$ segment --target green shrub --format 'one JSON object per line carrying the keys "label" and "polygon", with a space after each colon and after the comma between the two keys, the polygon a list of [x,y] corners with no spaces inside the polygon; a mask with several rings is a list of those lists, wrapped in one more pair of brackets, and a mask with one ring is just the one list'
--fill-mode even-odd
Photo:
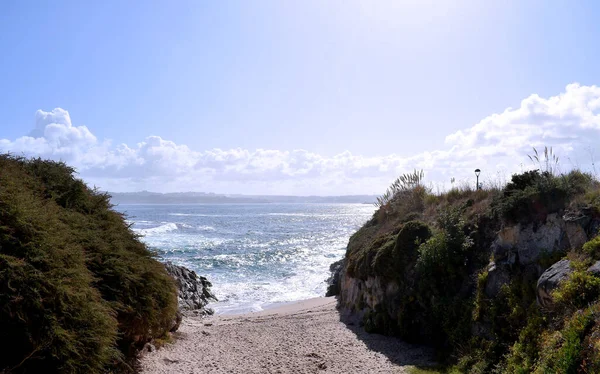
{"label": "green shrub", "polygon": [[583,252],[589,256],[594,260],[600,260],[600,235],[595,237],[594,238],[583,245]]}
{"label": "green shrub", "polygon": [[492,210],[502,218],[510,222],[527,222],[541,220],[548,214],[564,208],[569,194],[569,188],[559,177],[555,177],[547,172],[541,173],[536,170],[513,175],[511,181],[504,189],[502,195],[495,198],[492,204]]}
{"label": "green shrub", "polygon": [[485,296],[485,288],[488,279],[489,273],[487,269],[485,269],[477,275],[476,294],[474,301],[473,316],[473,321],[479,321],[484,310],[488,303]]}
{"label": "green shrub", "polygon": [[600,186],[592,174],[575,169],[566,174],[561,175],[562,183],[568,190],[570,196],[580,195],[585,194],[591,191],[597,190]]}
{"label": "green shrub", "polygon": [[593,301],[597,300],[600,295],[600,278],[597,277],[583,270],[576,270],[572,273],[571,273],[568,279],[562,282],[558,288],[551,293],[556,306],[574,309],[585,307]]}
{"label": "green shrub", "polygon": [[539,220],[543,220],[547,214],[552,213],[564,208],[567,202],[576,196],[580,196],[598,189],[598,183],[590,174],[575,170],[563,175],[556,176],[548,172],[541,172],[534,170],[514,175],[504,189],[502,195],[495,198],[492,204],[493,211],[502,218],[510,222],[527,222]]}
{"label": "green shrub", "polygon": [[398,235],[394,249],[398,256],[406,256],[406,262],[411,262],[416,259],[418,254],[417,250],[422,242],[426,242],[431,236],[431,231],[428,225],[420,221],[410,221],[404,224]]}
{"label": "green shrub", "polygon": [[392,280],[398,276],[397,272],[398,270],[395,265],[396,261],[395,246],[395,242],[394,237],[389,237],[387,241],[376,250],[372,252],[373,256],[370,269],[367,270],[370,275],[380,275]]}
{"label": "green shrub", "polygon": [[415,287],[415,296],[420,309],[416,311],[422,324],[420,328],[421,334],[426,341],[433,342],[440,345],[455,344],[468,338],[473,308],[469,295],[461,294],[461,290],[465,284],[471,282],[467,269],[473,255],[473,241],[470,236],[466,234],[466,224],[462,217],[463,206],[440,212],[438,222],[438,231],[430,238],[419,246],[414,276],[417,280]]}
{"label": "green shrub", "polygon": [[91,190],[82,182],[73,177],[73,170],[62,163],[40,160],[29,160],[0,155],[0,272],[0,340],[1,344],[0,371],[25,372],[96,373],[129,369],[125,361],[134,357],[134,346],[168,331],[176,311],[176,295],[174,283],[160,264],[124,222],[122,215],[112,210],[107,195]]}
{"label": "green shrub", "polygon": [[537,374],[548,373],[553,373],[576,374],[583,363],[581,355],[584,348],[582,343],[587,333],[593,325],[595,316],[597,313],[596,307],[591,307],[584,310],[577,311],[567,320],[563,329],[555,333],[547,333],[542,335],[543,342],[540,357],[533,372]]}
{"label": "green shrub", "polygon": [[540,348],[542,332],[546,325],[546,321],[540,312],[539,308],[531,307],[527,316],[527,326],[520,331],[518,341],[514,343],[506,357],[505,362],[502,367],[502,372],[510,374],[524,374],[531,373],[538,359]]}
{"label": "green shrub", "polygon": [[396,238],[391,238],[383,245],[378,249],[373,260],[373,275],[383,276],[389,279],[398,279],[402,277],[408,266],[416,261],[418,254],[417,250],[420,244],[431,237],[431,232],[428,226],[422,222],[418,221],[409,221],[403,225]]}
{"label": "green shrub", "polygon": [[376,226],[364,226],[353,235],[350,239],[346,255],[348,262],[347,269],[350,276],[364,280],[371,276],[382,276],[388,279],[396,279],[402,275],[405,265],[416,259],[417,253],[416,249],[421,242],[429,238],[431,234],[429,227],[420,221],[411,221],[399,224],[398,229],[391,232],[379,233]]}
{"label": "green shrub", "polygon": [[600,188],[595,188],[597,189],[592,189],[586,192],[585,197],[584,195],[584,200],[593,206],[597,211],[600,210]]}
{"label": "green shrub", "polygon": [[467,265],[468,255],[473,246],[474,242],[465,232],[465,222],[462,217],[462,209],[447,209],[439,214],[438,221],[439,231],[428,240],[420,245],[418,258],[416,269],[423,278],[424,281],[428,281],[432,284],[436,283],[435,289],[443,293],[447,286],[452,287],[457,280],[461,280],[464,276],[464,271]]}

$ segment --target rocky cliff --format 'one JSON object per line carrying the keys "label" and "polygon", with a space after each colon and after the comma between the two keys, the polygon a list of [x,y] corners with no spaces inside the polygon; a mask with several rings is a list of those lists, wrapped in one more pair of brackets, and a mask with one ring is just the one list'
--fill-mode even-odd
{"label": "rocky cliff", "polygon": [[186,315],[186,314],[203,316],[210,315],[214,313],[212,309],[205,307],[210,301],[218,301],[216,297],[211,290],[212,285],[204,276],[198,276],[195,272],[184,267],[168,262],[164,264],[168,274],[173,277],[176,282],[178,290],[178,306],[180,314]]}
{"label": "rocky cliff", "polygon": [[404,190],[377,211],[372,219],[351,238],[344,261],[337,267],[329,293],[337,295],[341,311],[360,321],[367,331],[401,336],[408,340],[435,345],[446,362],[460,372],[520,372],[557,370],[563,364],[574,370],[600,368],[600,350],[595,348],[579,349],[570,363],[561,362],[564,358],[548,353],[553,349],[570,349],[565,341],[540,338],[552,333],[567,334],[581,318],[587,319],[576,340],[581,344],[595,328],[597,298],[600,294],[599,255],[600,240],[596,239],[600,225],[598,183],[590,176],[577,172],[558,177],[545,173],[530,172],[518,175],[502,190],[453,190],[440,196],[412,188]]}

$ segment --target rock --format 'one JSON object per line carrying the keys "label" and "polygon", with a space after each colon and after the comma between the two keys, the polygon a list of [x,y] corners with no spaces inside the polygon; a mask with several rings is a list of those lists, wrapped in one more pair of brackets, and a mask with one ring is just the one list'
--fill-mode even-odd
{"label": "rock", "polygon": [[179,309],[176,313],[175,321],[174,319],[169,330],[169,332],[173,332],[177,331],[181,324],[183,315],[182,314],[180,310]]}
{"label": "rock", "polygon": [[492,298],[496,296],[500,291],[503,285],[510,283],[510,277],[511,275],[509,266],[504,264],[496,264],[495,262],[491,262],[488,266],[488,274],[487,281],[485,285],[485,292],[486,296]]}
{"label": "rock", "polygon": [[496,239],[492,245],[492,249],[496,262],[505,262],[511,265],[517,263],[523,265],[531,264],[537,261],[543,253],[550,253],[558,251],[565,251],[569,249],[570,245],[566,229],[566,223],[562,218],[555,213],[548,214],[544,223],[533,222],[526,225],[520,224],[506,227],[499,231]]}
{"label": "rock", "polygon": [[[537,278],[542,270],[539,261],[542,256],[558,252],[565,252],[571,248],[581,248],[588,239],[589,228],[594,222],[593,215],[590,208],[583,208],[576,210],[570,211],[561,216],[556,213],[548,214],[543,222],[520,223],[502,228],[491,246],[494,261],[488,265],[488,278],[485,289],[487,297],[493,297],[497,295],[502,285],[509,283],[512,276],[512,270],[516,266],[522,271],[526,272],[529,278]],[[543,287],[548,286],[553,287],[554,283],[547,283],[547,278],[550,273],[542,274],[539,280],[545,277],[542,287],[538,293],[538,303],[543,306],[550,301],[549,291],[545,293]]]}
{"label": "rock", "polygon": [[340,287],[340,274],[345,264],[345,258],[335,262],[330,265],[331,276],[326,280],[328,287],[326,294],[326,296],[335,296],[339,295]]}
{"label": "rock", "polygon": [[592,220],[591,213],[591,208],[583,208],[576,211],[571,211],[562,216],[565,223],[565,229],[570,245],[572,249],[579,249],[589,240],[587,233]]}
{"label": "rock", "polygon": [[209,288],[213,286],[205,277],[199,276],[194,272],[184,267],[168,262],[164,264],[167,271],[176,281],[178,286],[178,300],[179,308],[182,314],[192,311],[197,315],[209,315],[214,312],[205,306],[211,301],[218,301]]}
{"label": "rock", "polygon": [[600,277],[600,261],[598,261],[595,263],[587,269],[587,273],[588,272],[597,277]]}
{"label": "rock", "polygon": [[563,280],[567,279],[573,270],[571,269],[569,260],[563,259],[554,264],[543,273],[538,280],[537,285],[537,291],[536,296],[538,304],[539,305],[544,308],[551,308],[553,303],[551,294],[553,290],[555,290]]}

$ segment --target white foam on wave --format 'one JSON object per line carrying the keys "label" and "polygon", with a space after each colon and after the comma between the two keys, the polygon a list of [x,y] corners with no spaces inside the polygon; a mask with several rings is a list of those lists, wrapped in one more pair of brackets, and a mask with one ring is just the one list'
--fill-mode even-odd
{"label": "white foam on wave", "polygon": [[210,226],[198,226],[197,229],[203,231],[216,231],[216,229],[214,227]]}
{"label": "white foam on wave", "polygon": [[342,216],[355,216],[355,214],[345,213],[326,214],[316,213],[267,213],[263,215],[271,216],[304,217],[317,217],[330,218],[334,218]]}
{"label": "white foam on wave", "polygon": [[[228,314],[262,310],[271,306],[324,295],[327,287],[325,280],[330,276],[329,267],[331,263],[344,256],[348,239],[372,214],[372,206],[328,209],[315,208],[311,205],[294,210],[277,211],[278,204],[259,210],[236,209],[229,207],[212,211],[186,209],[182,212],[165,213],[172,217],[152,215],[142,210],[137,216],[155,221],[135,221],[135,231],[145,236],[142,240],[167,260],[174,260],[207,277],[214,284],[212,289],[220,300],[210,305],[218,313]],[[224,219],[220,217],[242,217],[243,219]]]}
{"label": "white foam on wave", "polygon": [[[212,238],[201,235],[191,235],[178,231],[174,233],[151,235],[146,236],[142,239],[147,245],[159,251],[159,253],[170,256],[177,253],[186,253],[190,259],[205,251],[210,251],[231,241],[231,239],[221,238]],[[212,258],[212,255],[207,255],[207,259]]]}
{"label": "white foam on wave", "polygon": [[[286,261],[282,261],[278,252],[266,262],[272,266],[271,271],[257,273],[253,272],[248,272],[244,269],[245,265],[259,265],[264,261],[254,258],[248,263],[232,255],[219,255],[213,256],[230,263],[237,262],[241,265],[234,274],[231,270],[214,274],[211,279],[214,285],[213,289],[220,301],[211,305],[218,314],[235,314],[264,309],[271,305],[275,305],[303,300],[325,295],[327,285],[324,281],[330,276],[329,265],[337,259],[342,257],[345,251],[345,246],[318,245],[302,253],[291,254],[284,250],[282,255],[292,256]],[[283,276],[276,274],[283,269],[289,270],[289,274]]]}
{"label": "white foam on wave", "polygon": [[195,217],[242,217],[253,216],[250,214],[246,215],[238,214],[210,214],[190,213],[168,213],[168,215],[173,216]]}
{"label": "white foam on wave", "polygon": [[177,224],[173,223],[168,223],[152,228],[139,229],[135,229],[133,230],[142,235],[154,235],[161,234],[176,230],[178,229]]}

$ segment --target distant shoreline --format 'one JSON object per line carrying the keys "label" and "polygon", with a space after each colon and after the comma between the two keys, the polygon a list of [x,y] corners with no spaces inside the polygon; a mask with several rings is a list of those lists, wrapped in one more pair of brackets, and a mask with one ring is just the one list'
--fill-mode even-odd
{"label": "distant shoreline", "polygon": [[376,195],[354,195],[332,196],[296,196],[274,195],[232,195],[205,193],[190,192],[180,193],[158,193],[144,191],[130,193],[108,192],[111,197],[112,204],[222,204],[308,204],[312,203],[319,204],[327,203],[334,204],[370,204],[376,201]]}
{"label": "distant shoreline", "polygon": [[180,203],[146,203],[116,202],[112,202],[113,204],[118,205],[276,205],[274,204],[283,205],[313,204],[317,205],[322,204],[340,204],[363,205],[372,205],[372,203],[362,202],[230,202],[218,203],[214,202]]}

